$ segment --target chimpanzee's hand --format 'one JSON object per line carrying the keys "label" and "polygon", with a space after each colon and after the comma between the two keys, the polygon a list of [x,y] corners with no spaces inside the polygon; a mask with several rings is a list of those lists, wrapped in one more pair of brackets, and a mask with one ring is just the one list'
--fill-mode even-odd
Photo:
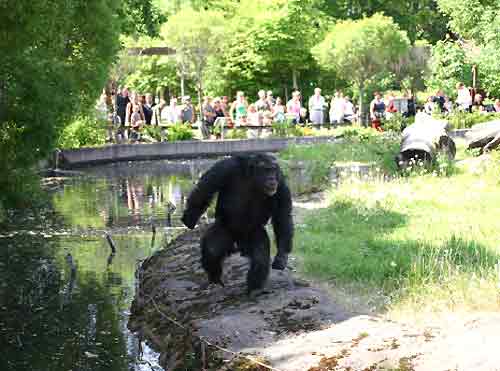
{"label": "chimpanzee's hand", "polygon": [[286,254],[280,254],[276,255],[272,264],[272,268],[276,270],[283,270],[286,268],[288,260],[288,255]]}
{"label": "chimpanzee's hand", "polygon": [[194,218],[193,218],[192,214],[188,213],[185,212],[182,217],[181,219],[184,224],[185,225],[190,229],[194,229],[196,225],[197,220]]}

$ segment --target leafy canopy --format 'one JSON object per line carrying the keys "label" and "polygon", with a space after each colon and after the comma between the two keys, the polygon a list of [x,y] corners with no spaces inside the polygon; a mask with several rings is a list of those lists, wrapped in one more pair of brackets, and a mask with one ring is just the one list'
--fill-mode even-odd
{"label": "leafy canopy", "polygon": [[391,65],[409,50],[410,43],[405,31],[401,31],[392,19],[381,14],[374,15],[357,21],[343,21],[336,24],[326,36],[324,40],[312,49],[313,54],[322,68],[335,70],[340,74],[349,78],[351,82],[359,87],[364,86],[364,82],[372,76],[378,73],[389,70]]}

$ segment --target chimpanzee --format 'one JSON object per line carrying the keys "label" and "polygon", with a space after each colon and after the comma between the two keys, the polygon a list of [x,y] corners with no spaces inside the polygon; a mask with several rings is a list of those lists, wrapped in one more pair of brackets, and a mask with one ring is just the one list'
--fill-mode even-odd
{"label": "chimpanzee", "polygon": [[201,239],[201,260],[203,268],[207,272],[209,282],[223,285],[221,278],[223,269],[222,265],[225,258],[237,251],[250,259],[250,266],[247,276],[247,285],[248,293],[263,288],[269,274],[270,256],[270,242],[265,226],[271,217],[277,244],[277,253],[272,264],[273,269],[281,270],[285,269],[292,247],[293,227],[291,194],[276,160],[273,156],[261,154],[235,156],[219,161],[203,175],[189,196],[182,220],[188,228],[193,229],[199,218],[207,209],[214,195],[218,193],[215,218],[215,223],[209,226]]}

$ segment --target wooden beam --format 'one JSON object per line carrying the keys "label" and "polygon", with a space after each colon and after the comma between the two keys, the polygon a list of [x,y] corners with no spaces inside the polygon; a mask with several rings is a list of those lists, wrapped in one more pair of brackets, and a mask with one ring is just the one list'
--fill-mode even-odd
{"label": "wooden beam", "polygon": [[132,56],[143,56],[164,55],[173,55],[175,54],[175,50],[168,47],[152,47],[144,48],[137,47],[133,48],[127,48],[127,55]]}

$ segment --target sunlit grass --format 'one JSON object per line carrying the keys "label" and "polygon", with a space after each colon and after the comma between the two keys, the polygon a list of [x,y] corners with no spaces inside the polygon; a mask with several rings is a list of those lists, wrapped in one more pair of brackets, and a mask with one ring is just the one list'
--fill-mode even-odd
{"label": "sunlit grass", "polygon": [[484,162],[475,161],[475,165],[469,165],[450,177],[440,177],[433,174],[400,178],[388,183],[376,180],[365,182],[353,179],[328,192],[331,202],[328,208],[312,212],[299,227],[296,240],[296,251],[302,256],[303,269],[306,274],[342,285],[356,284],[384,296],[383,301],[391,311],[499,310],[500,279],[496,265],[500,257],[500,186],[499,181],[500,167],[497,158]]}

